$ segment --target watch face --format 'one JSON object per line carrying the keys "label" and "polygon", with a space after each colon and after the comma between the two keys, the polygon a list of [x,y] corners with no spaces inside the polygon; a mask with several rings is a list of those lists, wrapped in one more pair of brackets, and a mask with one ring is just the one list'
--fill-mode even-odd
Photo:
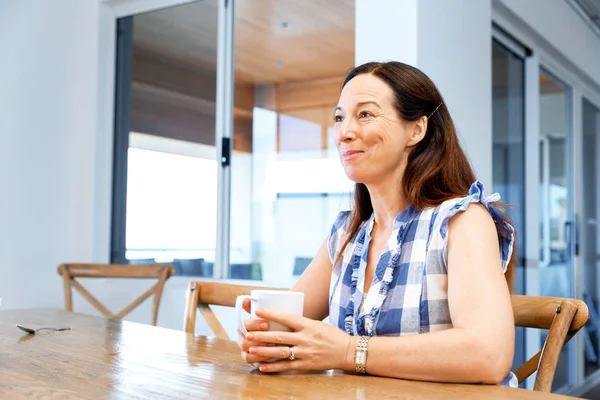
{"label": "watch face", "polygon": [[356,361],[354,361],[358,364],[365,364],[366,360],[366,354],[364,351],[360,351],[356,353]]}

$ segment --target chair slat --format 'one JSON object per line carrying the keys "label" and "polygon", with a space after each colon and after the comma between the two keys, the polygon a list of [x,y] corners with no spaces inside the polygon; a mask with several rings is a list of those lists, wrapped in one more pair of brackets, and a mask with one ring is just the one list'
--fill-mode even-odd
{"label": "chair slat", "polygon": [[118,313],[115,317],[117,319],[122,319],[136,308],[147,299],[154,294],[158,286],[158,283],[156,283],[137,298],[131,303]]}
{"label": "chair slat", "polygon": [[[155,264],[147,264],[149,265],[137,264],[132,265],[126,264],[122,265],[118,264],[66,264],[70,273],[71,277],[100,278],[158,278],[162,270],[166,267],[170,269],[169,276],[174,275],[174,269],[171,265]],[[59,274],[62,274],[62,270],[59,266]]]}
{"label": "chair slat", "polygon": [[235,305],[236,298],[241,295],[249,295],[252,290],[287,290],[289,289],[272,288],[256,286],[249,286],[226,284],[211,282],[197,282],[201,284],[198,285],[200,292],[198,300],[199,304],[205,304],[234,307]]}
{"label": "chair slat", "polygon": [[218,339],[230,340],[229,336],[223,327],[219,322],[216,316],[207,304],[200,304],[199,309],[207,323],[210,328]]}
{"label": "chair slat", "polygon": [[72,280],[71,282],[73,286],[77,289],[82,296],[107,318],[113,318],[114,316],[105,306],[90,293],[78,282],[76,280]]}
{"label": "chair slat", "polygon": [[543,329],[549,329],[553,322],[556,310],[563,300],[567,300],[575,305],[578,309],[569,331],[576,331],[582,328],[589,318],[589,312],[586,304],[582,300],[576,299],[568,299],[555,297],[516,295],[512,295],[512,301],[515,318],[515,326]]}

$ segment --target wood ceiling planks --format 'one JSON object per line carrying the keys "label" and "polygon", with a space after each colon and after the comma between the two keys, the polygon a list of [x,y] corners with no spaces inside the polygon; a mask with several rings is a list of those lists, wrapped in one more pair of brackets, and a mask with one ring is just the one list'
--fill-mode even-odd
{"label": "wood ceiling planks", "polygon": [[[319,79],[345,75],[354,63],[354,0],[338,0],[334,2],[319,0],[237,0],[236,5],[235,42],[235,65],[236,81],[246,83],[276,83]],[[217,43],[217,0],[206,0],[135,16],[135,27],[134,42],[136,46],[177,59],[214,71],[216,67]]]}

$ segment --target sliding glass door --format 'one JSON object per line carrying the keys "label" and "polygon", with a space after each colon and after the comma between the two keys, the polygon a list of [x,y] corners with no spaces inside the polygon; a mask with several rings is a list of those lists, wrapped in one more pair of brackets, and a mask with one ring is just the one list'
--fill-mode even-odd
{"label": "sliding glass door", "polygon": [[217,246],[217,213],[218,173],[216,128],[218,101],[217,97],[218,0],[207,0],[166,8],[122,18],[118,22],[117,113],[115,131],[115,185],[113,205],[112,262],[129,263],[155,263],[166,262],[174,264],[178,275],[212,276]]}

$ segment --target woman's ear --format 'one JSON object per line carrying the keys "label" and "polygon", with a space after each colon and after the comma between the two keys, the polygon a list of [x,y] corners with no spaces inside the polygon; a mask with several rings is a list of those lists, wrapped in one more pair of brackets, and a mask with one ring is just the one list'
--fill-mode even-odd
{"label": "woman's ear", "polygon": [[410,138],[407,144],[407,147],[415,146],[423,139],[427,131],[428,124],[428,120],[426,116],[422,116],[422,117],[415,121],[412,125],[412,133]]}

